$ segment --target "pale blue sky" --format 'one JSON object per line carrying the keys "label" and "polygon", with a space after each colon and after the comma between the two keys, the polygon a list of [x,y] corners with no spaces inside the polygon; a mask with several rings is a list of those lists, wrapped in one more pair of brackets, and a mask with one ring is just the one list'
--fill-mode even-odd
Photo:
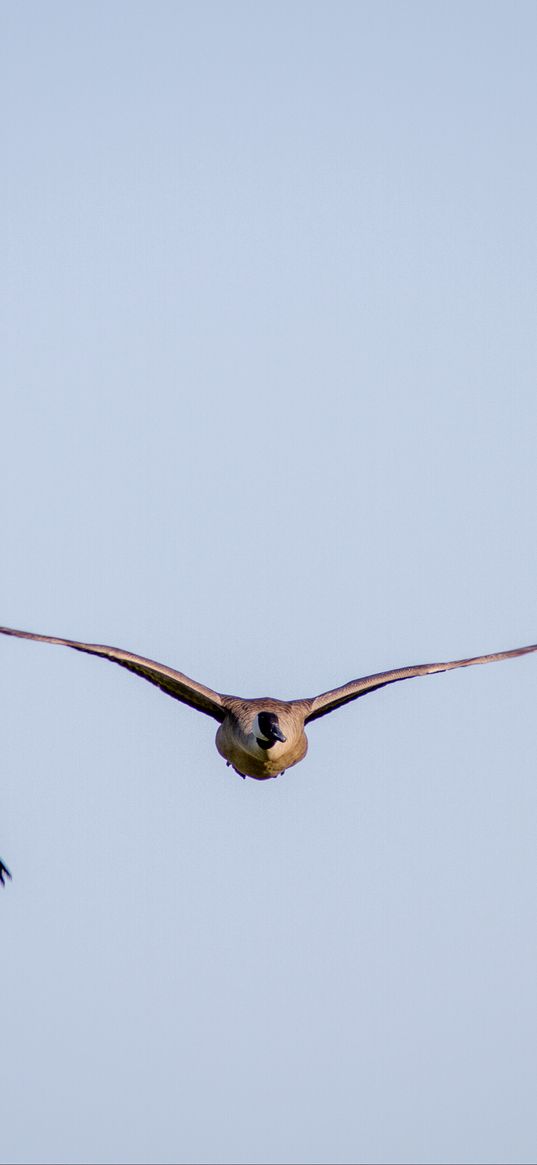
{"label": "pale blue sky", "polygon": [[[379,668],[503,649],[537,640],[536,439],[536,6],[528,3],[22,3],[3,5],[3,289],[1,498],[3,558],[0,623],[122,646],[167,662],[223,691],[302,697]],[[372,695],[311,726],[309,758],[280,780],[261,784],[234,777],[213,748],[214,723],[100,661],[34,643],[0,642],[2,692],[0,852],[14,876],[0,900],[2,970],[0,1156],[4,1162],[533,1162],[537,1152],[537,788],[535,766],[536,657],[409,682]]]}

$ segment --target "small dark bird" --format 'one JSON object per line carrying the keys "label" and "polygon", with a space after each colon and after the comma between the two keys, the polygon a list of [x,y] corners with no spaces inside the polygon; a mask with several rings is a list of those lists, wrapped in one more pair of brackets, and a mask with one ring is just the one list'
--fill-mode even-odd
{"label": "small dark bird", "polygon": [[[390,684],[415,677],[472,665],[500,661],[537,651],[537,644],[500,652],[455,661],[416,665],[385,671],[353,680],[342,686],[309,698],[285,701],[269,697],[249,699],[219,693],[172,668],[121,649],[0,627],[1,634],[66,646],[78,651],[102,657],[123,667],[149,681],[167,694],[216,720],[219,724],[216,736],[216,747],[227,762],[242,777],[249,776],[259,780],[275,777],[303,759],[308,749],[305,725],[364,695]],[[4,875],[11,876],[5,866],[0,862],[0,882],[4,885]]]}

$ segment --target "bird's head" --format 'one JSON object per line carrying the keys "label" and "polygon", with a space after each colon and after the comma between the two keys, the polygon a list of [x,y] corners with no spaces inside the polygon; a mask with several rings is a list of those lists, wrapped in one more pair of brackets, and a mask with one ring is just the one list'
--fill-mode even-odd
{"label": "bird's head", "polygon": [[256,717],[254,725],[254,731],[258,745],[263,749],[269,749],[277,742],[285,743],[287,739],[280,727],[277,713],[270,711],[260,711]]}

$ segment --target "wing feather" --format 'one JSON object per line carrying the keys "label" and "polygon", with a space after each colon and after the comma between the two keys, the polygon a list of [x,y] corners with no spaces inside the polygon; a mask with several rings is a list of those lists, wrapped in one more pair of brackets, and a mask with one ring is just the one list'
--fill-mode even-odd
{"label": "wing feather", "polygon": [[356,679],[340,687],[323,693],[305,702],[310,706],[305,716],[305,724],[330,713],[349,702],[389,684],[412,678],[474,665],[499,661],[520,656],[537,651],[537,644],[506,651],[453,661],[409,666],[382,672]]}
{"label": "wing feather", "polygon": [[0,626],[0,633],[21,638],[66,646],[81,652],[99,656],[117,664],[140,676],[161,689],[165,693],[185,704],[212,717],[220,722],[225,718],[226,711],[221,694],[176,670],[144,657],[116,648],[104,645],[92,644],[8,628]]}

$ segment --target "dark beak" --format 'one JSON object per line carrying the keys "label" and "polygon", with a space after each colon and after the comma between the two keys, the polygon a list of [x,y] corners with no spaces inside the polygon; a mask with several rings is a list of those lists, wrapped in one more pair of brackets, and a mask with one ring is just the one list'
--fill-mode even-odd
{"label": "dark beak", "polygon": [[274,726],[271,732],[271,736],[277,741],[284,743],[288,739],[284,735],[281,730],[278,726]]}

